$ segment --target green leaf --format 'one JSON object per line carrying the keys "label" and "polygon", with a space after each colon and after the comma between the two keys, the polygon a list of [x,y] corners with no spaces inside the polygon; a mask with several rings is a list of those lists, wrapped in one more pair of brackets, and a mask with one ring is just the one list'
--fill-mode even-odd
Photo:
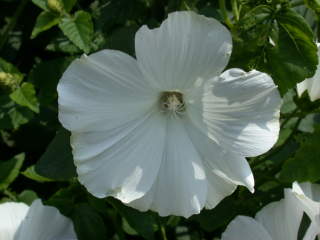
{"label": "green leaf", "polygon": [[146,239],[154,239],[154,233],[157,229],[158,225],[156,220],[154,216],[147,212],[141,212],[134,209],[126,206],[121,203],[121,202],[117,200],[112,198],[108,198],[108,202],[122,215],[130,226],[138,233],[143,237]]}
{"label": "green leaf", "polygon": [[22,176],[23,175],[28,178],[38,182],[50,182],[54,181],[54,180],[44,177],[38,174],[35,170],[35,166],[33,165],[29,167],[24,171],[22,172]]}
{"label": "green leaf", "polygon": [[279,87],[280,92],[282,95],[289,89],[293,87],[299,82],[314,75],[318,62],[317,49],[312,31],[304,18],[292,10],[286,9],[281,11],[276,15],[277,25],[277,31],[274,31],[273,41],[275,42],[275,46],[269,44],[267,48],[267,64],[272,77]]}
{"label": "green leaf", "polygon": [[320,180],[320,163],[319,165],[320,153],[319,143],[320,141],[320,131],[317,131],[309,137],[307,139],[300,147],[293,158],[289,158],[284,164],[280,173],[280,180],[287,182],[300,181],[298,182],[306,181],[310,181],[312,182]]}
{"label": "green leaf", "polygon": [[36,22],[31,35],[32,40],[34,38],[40,33],[47,30],[56,25],[59,23],[59,16],[58,16],[46,11],[42,11],[38,16],[36,20]]}
{"label": "green leaf", "polygon": [[107,233],[102,217],[93,209],[88,205],[84,203],[81,203],[76,205],[73,210],[72,218],[74,226],[74,228],[77,234],[77,236],[79,240],[97,239],[106,239]]}
{"label": "green leaf", "polygon": [[23,153],[22,153],[15,156],[11,159],[6,161],[0,161],[0,190],[4,190],[8,188],[8,187],[17,177],[21,168],[25,158],[25,154]]}
{"label": "green leaf", "polygon": [[31,205],[33,201],[39,198],[37,194],[34,191],[30,190],[24,190],[24,191],[20,193],[17,197],[17,200],[21,202],[23,202],[29,205]]}
{"label": "green leaf", "polygon": [[39,103],[36,96],[36,92],[34,88],[33,84],[27,82],[23,82],[21,86],[12,93],[10,94],[10,98],[18,104],[22,106],[28,107],[31,110],[37,113],[39,112]]}
{"label": "green leaf", "polygon": [[49,9],[47,5],[47,0],[32,0],[33,3],[42,9],[46,11],[49,11]]}
{"label": "green leaf", "polygon": [[62,0],[64,8],[66,12],[70,12],[74,6],[76,4],[77,0]]}
{"label": "green leaf", "polygon": [[76,176],[75,165],[74,167],[73,158],[70,145],[70,133],[64,129],[60,129],[57,133],[55,137],[49,145],[45,152],[40,159],[36,164],[35,168],[36,172],[42,176],[46,177],[50,179],[59,180],[68,180]]}
{"label": "green leaf", "polygon": [[73,17],[66,17],[62,18],[59,24],[60,29],[61,29],[66,36],[77,46],[85,52],[88,53],[90,50],[89,46],[93,35],[93,25],[92,21],[91,16],[89,13],[82,11],[77,11]]}

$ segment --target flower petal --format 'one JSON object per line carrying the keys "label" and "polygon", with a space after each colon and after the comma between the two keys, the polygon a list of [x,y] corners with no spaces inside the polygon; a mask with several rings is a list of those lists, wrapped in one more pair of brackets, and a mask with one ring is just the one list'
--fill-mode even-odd
{"label": "flower petal", "polygon": [[[298,203],[304,212],[308,215],[312,222],[310,228],[309,226],[308,235],[314,236],[312,235],[320,234],[320,185],[316,184],[312,184],[308,182],[301,183],[293,182],[292,192],[298,201]],[[316,232],[311,232],[314,231]]]}
{"label": "flower petal", "polygon": [[[222,235],[222,236],[221,240],[273,240],[268,233],[261,224],[254,219],[249,217],[243,216],[238,216],[229,224],[226,230]],[[285,238],[281,240],[288,239],[289,238]]]}
{"label": "flower petal", "polygon": [[208,183],[208,188],[207,199],[205,207],[208,209],[212,209],[218,205],[224,198],[232,194],[235,190],[237,186],[238,185],[232,182],[227,179],[220,177],[208,168],[205,168],[206,175]]}
{"label": "flower petal", "polygon": [[281,100],[278,91],[271,78],[266,74],[254,70],[248,73],[238,69],[231,69],[224,72],[220,77],[214,78],[204,83],[196,83],[194,90],[186,94],[187,112],[193,123],[218,144],[225,149],[241,155],[249,157],[259,155],[269,150],[277,140],[279,132],[279,116]]}
{"label": "flower petal", "polygon": [[176,215],[181,216],[188,217],[199,212],[205,206],[207,191],[207,182],[204,170],[201,162],[201,158],[187,135],[186,130],[189,126],[185,126],[181,119],[172,117],[169,117],[168,121],[167,130],[166,147],[158,177],[151,190],[143,197],[131,203],[129,205],[143,211],[150,209],[157,211],[160,216]]}
{"label": "flower petal", "polygon": [[298,205],[292,194],[290,194],[289,189],[285,189],[285,198],[277,202],[273,202],[264,207],[261,211],[256,214],[256,220],[262,224],[268,232],[272,238],[274,240],[293,239],[297,239],[298,235],[299,226],[303,215],[303,211],[301,209]]}
{"label": "flower petal", "polygon": [[0,205],[0,239],[7,240],[13,240],[15,234],[19,226],[25,217],[28,211],[29,207],[26,204],[22,203],[9,202],[1,204]]}
{"label": "flower petal", "polygon": [[64,216],[54,207],[48,206],[44,206],[40,200],[35,200],[32,204],[25,219],[20,226],[15,236],[14,240],[33,240],[38,239],[57,240],[55,239],[64,240],[76,240],[77,238],[74,230],[72,221]]}
{"label": "flower petal", "polygon": [[169,15],[159,28],[150,30],[145,26],[141,27],[136,34],[135,41],[136,56],[145,78],[157,85],[162,91],[178,89],[182,90],[190,87],[196,79],[201,78],[206,79],[220,74],[227,64],[231,53],[232,43],[231,35],[225,27],[215,19],[202,16],[192,12],[174,12]]}
{"label": "flower petal", "polygon": [[82,132],[106,130],[120,125],[128,121],[136,118],[147,111],[155,103],[158,94],[146,83],[137,65],[136,60],[129,56],[118,51],[108,50],[104,50],[88,56],[84,56],[74,61],[69,67],[64,74],[58,85],[59,119],[66,129],[76,132]]}
{"label": "flower petal", "polygon": [[140,119],[135,120],[111,130],[98,132],[82,133],[72,134],[71,141],[73,149],[74,158],[79,180],[88,190],[94,196],[102,198],[108,196],[113,196],[126,203],[130,202],[143,196],[151,187],[157,176],[162,159],[165,145],[166,127],[166,119],[162,113],[150,113]]}
{"label": "flower petal", "polygon": [[232,183],[237,185],[241,185],[246,186],[252,193],[254,190],[254,179],[249,165],[247,161],[243,156],[234,154],[234,153],[226,151],[218,145],[211,139],[200,130],[194,126],[187,128],[188,133],[194,145],[200,154],[201,154],[203,163],[207,171],[212,171],[216,175],[223,179],[228,183],[225,187],[229,189],[229,191],[225,192],[225,197],[233,192],[234,188],[229,185]]}

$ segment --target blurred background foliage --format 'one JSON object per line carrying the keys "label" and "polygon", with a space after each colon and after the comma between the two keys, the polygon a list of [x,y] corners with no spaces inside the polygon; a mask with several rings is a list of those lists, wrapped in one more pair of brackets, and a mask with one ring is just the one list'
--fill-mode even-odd
{"label": "blurred background foliage", "polygon": [[[11,201],[20,201],[29,204],[36,198],[42,198],[46,204],[56,206],[64,214],[73,220],[79,240],[100,239],[175,239],[183,240],[218,239],[229,222],[237,215],[241,214],[253,216],[259,209],[268,203],[282,198],[284,187],[290,187],[294,180],[316,182],[320,180],[320,100],[311,103],[306,93],[301,98],[297,97],[295,86],[304,79],[313,76],[318,63],[317,50],[315,42],[319,35],[320,0],[293,1],[281,0],[94,0],[0,0],[0,202]],[[146,23],[150,28],[157,27],[166,17],[169,12],[181,10],[191,10],[204,15],[215,18],[227,26],[233,35],[233,52],[228,67],[239,67],[246,70],[257,69],[271,75],[278,86],[283,98],[283,105],[281,111],[281,131],[278,143],[267,153],[259,157],[248,159],[255,175],[256,191],[254,195],[241,186],[235,193],[225,199],[214,210],[204,210],[199,214],[187,219],[175,216],[161,217],[152,212],[143,213],[125,206],[115,199],[98,199],[90,195],[77,181],[69,141],[70,133],[61,127],[58,118],[56,86],[62,74],[72,60],[83,54],[88,54],[106,48],[120,50],[134,56],[134,35],[139,27]]]}

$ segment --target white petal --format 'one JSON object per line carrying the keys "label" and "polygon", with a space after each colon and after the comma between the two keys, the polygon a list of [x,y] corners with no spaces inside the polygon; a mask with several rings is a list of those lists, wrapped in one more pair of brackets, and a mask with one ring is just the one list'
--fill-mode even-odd
{"label": "white petal", "polygon": [[181,119],[168,118],[168,123],[166,148],[157,180],[150,191],[143,197],[131,203],[130,205],[143,211],[150,209],[157,211],[162,216],[175,215],[187,217],[200,212],[200,210],[205,206],[207,191],[207,182],[199,154],[194,147],[187,134],[185,128],[189,127],[184,125]]}
{"label": "white petal", "polygon": [[157,85],[159,89],[166,90],[182,89],[189,88],[196,79],[200,78],[207,79],[210,77],[219,75],[223,70],[227,64],[231,53],[232,43],[231,35],[225,27],[215,19],[202,16],[192,12],[174,12],[169,15],[159,28],[151,30],[144,26],[140,28],[136,34],[135,41],[136,56],[142,71],[147,79]]}
{"label": "white petal", "polygon": [[[252,193],[254,190],[254,179],[249,165],[247,161],[243,156],[232,153],[225,150],[218,145],[211,139],[200,130],[193,126],[186,129],[194,145],[202,157],[203,163],[208,171],[214,171],[212,172],[225,180],[225,181],[230,182],[237,185],[241,185],[246,186]],[[230,192],[223,197],[225,197],[232,193],[232,187],[226,187],[230,190],[224,193]]]}
{"label": "white petal", "polygon": [[87,188],[89,192],[97,197],[113,196],[126,203],[130,202],[143,196],[151,187],[157,176],[160,166],[165,145],[166,129],[166,119],[162,113],[150,113],[140,119],[133,121],[114,129],[107,131],[73,134],[71,140],[75,163],[77,169],[79,181]]}
{"label": "white petal", "polygon": [[3,240],[13,240],[16,232],[19,226],[25,217],[28,211],[29,208],[26,204],[22,203],[9,202],[1,204],[0,205],[0,239]]}
{"label": "white petal", "polygon": [[66,128],[72,131],[81,132],[96,131],[107,130],[120,125],[128,121],[136,118],[147,111],[154,104],[157,99],[158,94],[145,81],[137,65],[136,60],[129,56],[118,51],[108,50],[104,50],[88,56],[84,56],[74,61],[69,67],[64,74],[58,85],[59,119]]}
{"label": "white petal", "polygon": [[77,238],[75,233],[73,227],[72,221],[64,216],[54,207],[48,206],[44,206],[40,200],[35,200],[32,204],[25,219],[20,226],[14,239],[17,240],[45,240],[76,240]]}
{"label": "white petal", "polygon": [[[252,218],[244,216],[238,216],[229,224],[226,230],[222,235],[222,236],[221,240],[274,240],[276,239],[272,239],[268,233],[261,224]],[[281,240],[286,240],[290,238],[285,238]]]}
{"label": "white petal", "polygon": [[313,234],[320,234],[320,185],[316,184],[312,184],[308,182],[302,183],[293,182],[292,192],[298,200],[298,202],[303,210],[303,211],[307,213],[307,214],[311,220],[313,225],[318,226],[312,228],[317,231]]}
{"label": "white petal", "polygon": [[207,199],[205,207],[208,209],[213,209],[217,205],[227,196],[231,195],[235,190],[237,186],[236,184],[215,174],[215,173],[208,168],[205,168],[206,175],[208,183],[208,188]]}
{"label": "white petal", "polygon": [[299,226],[303,215],[303,211],[301,209],[298,205],[292,194],[290,194],[288,190],[285,190],[285,198],[277,202],[273,202],[264,207],[261,211],[256,214],[256,220],[262,224],[271,236],[273,240],[297,239],[298,235]]}
{"label": "white petal", "polygon": [[225,149],[244,156],[257,156],[269,150],[277,140],[279,131],[279,115],[281,100],[277,88],[274,84],[272,79],[266,74],[254,70],[248,73],[238,69],[231,69],[224,72],[220,77],[214,78],[202,84],[197,82],[194,90],[186,94],[187,111],[194,124],[195,124],[207,135]]}
{"label": "white petal", "polygon": [[297,92],[299,97],[301,97],[301,96],[304,92],[305,91],[308,89],[308,85],[310,85],[311,81],[310,79],[307,79],[297,84]]}

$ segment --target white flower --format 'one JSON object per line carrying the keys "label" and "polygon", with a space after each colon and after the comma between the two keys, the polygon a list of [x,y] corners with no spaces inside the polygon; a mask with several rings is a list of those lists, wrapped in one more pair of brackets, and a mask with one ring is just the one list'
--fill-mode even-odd
{"label": "white flower", "polygon": [[226,230],[222,235],[221,240],[292,240],[297,240],[300,223],[303,215],[303,211],[298,205],[297,201],[291,191],[291,189],[285,189],[285,198],[277,202],[273,202],[267,205],[258,212],[254,218],[243,216],[236,217],[228,226]]}
{"label": "white flower", "polygon": [[14,235],[16,232],[21,223],[24,219],[29,209],[29,208],[26,204],[22,203],[7,202],[7,203],[0,204],[0,239],[3,240],[12,240],[14,239]]}
{"label": "white flower", "polygon": [[77,239],[74,231],[72,222],[61,214],[56,208],[48,206],[44,206],[40,200],[35,200],[30,207],[23,203],[16,203],[12,202],[0,204],[0,239],[3,240],[69,240],[75,240]]}
{"label": "white flower", "polygon": [[299,201],[300,205],[304,212],[308,215],[311,220],[311,224],[308,229],[304,238],[304,240],[314,240],[316,236],[320,237],[320,185],[316,184],[312,184],[308,182],[303,183],[299,184],[296,182],[293,183],[292,191],[295,195]]}
{"label": "white flower", "polygon": [[252,217],[240,216],[236,217],[228,226],[226,230],[223,234],[221,240],[238,240],[242,239],[249,240],[297,240],[298,236],[298,233],[304,211],[310,217],[311,223],[304,236],[303,240],[315,240],[316,236],[320,233],[320,185],[305,183],[299,185],[296,181],[291,188],[293,189],[285,189],[285,198],[277,202],[270,203],[257,213],[254,220]]}
{"label": "white flower", "polygon": [[255,71],[247,73],[239,69],[231,69],[222,73],[228,62],[231,53],[232,41],[229,31],[217,21],[191,12],[176,12],[170,14],[160,27],[152,30],[143,25],[134,36],[137,60],[119,51],[104,50],[74,61],[64,74],[58,85],[59,103],[59,118],[65,128],[72,132],[71,143],[79,180],[92,194],[98,197],[114,196],[129,205],[143,211],[151,209],[163,216],[173,214],[187,217],[200,211],[204,207],[213,208],[225,197],[233,192],[237,185],[245,185],[250,191],[254,191],[254,179],[249,165],[244,157],[259,155],[269,150],[277,140],[279,128],[279,112],[280,98],[276,86],[268,75]]}
{"label": "white flower", "polygon": [[297,91],[299,96],[301,96],[305,90],[307,90],[311,101],[316,101],[314,100],[320,99],[320,43],[317,43],[318,51],[318,57],[319,61],[316,72],[312,78],[305,79],[304,81],[297,84]]}

